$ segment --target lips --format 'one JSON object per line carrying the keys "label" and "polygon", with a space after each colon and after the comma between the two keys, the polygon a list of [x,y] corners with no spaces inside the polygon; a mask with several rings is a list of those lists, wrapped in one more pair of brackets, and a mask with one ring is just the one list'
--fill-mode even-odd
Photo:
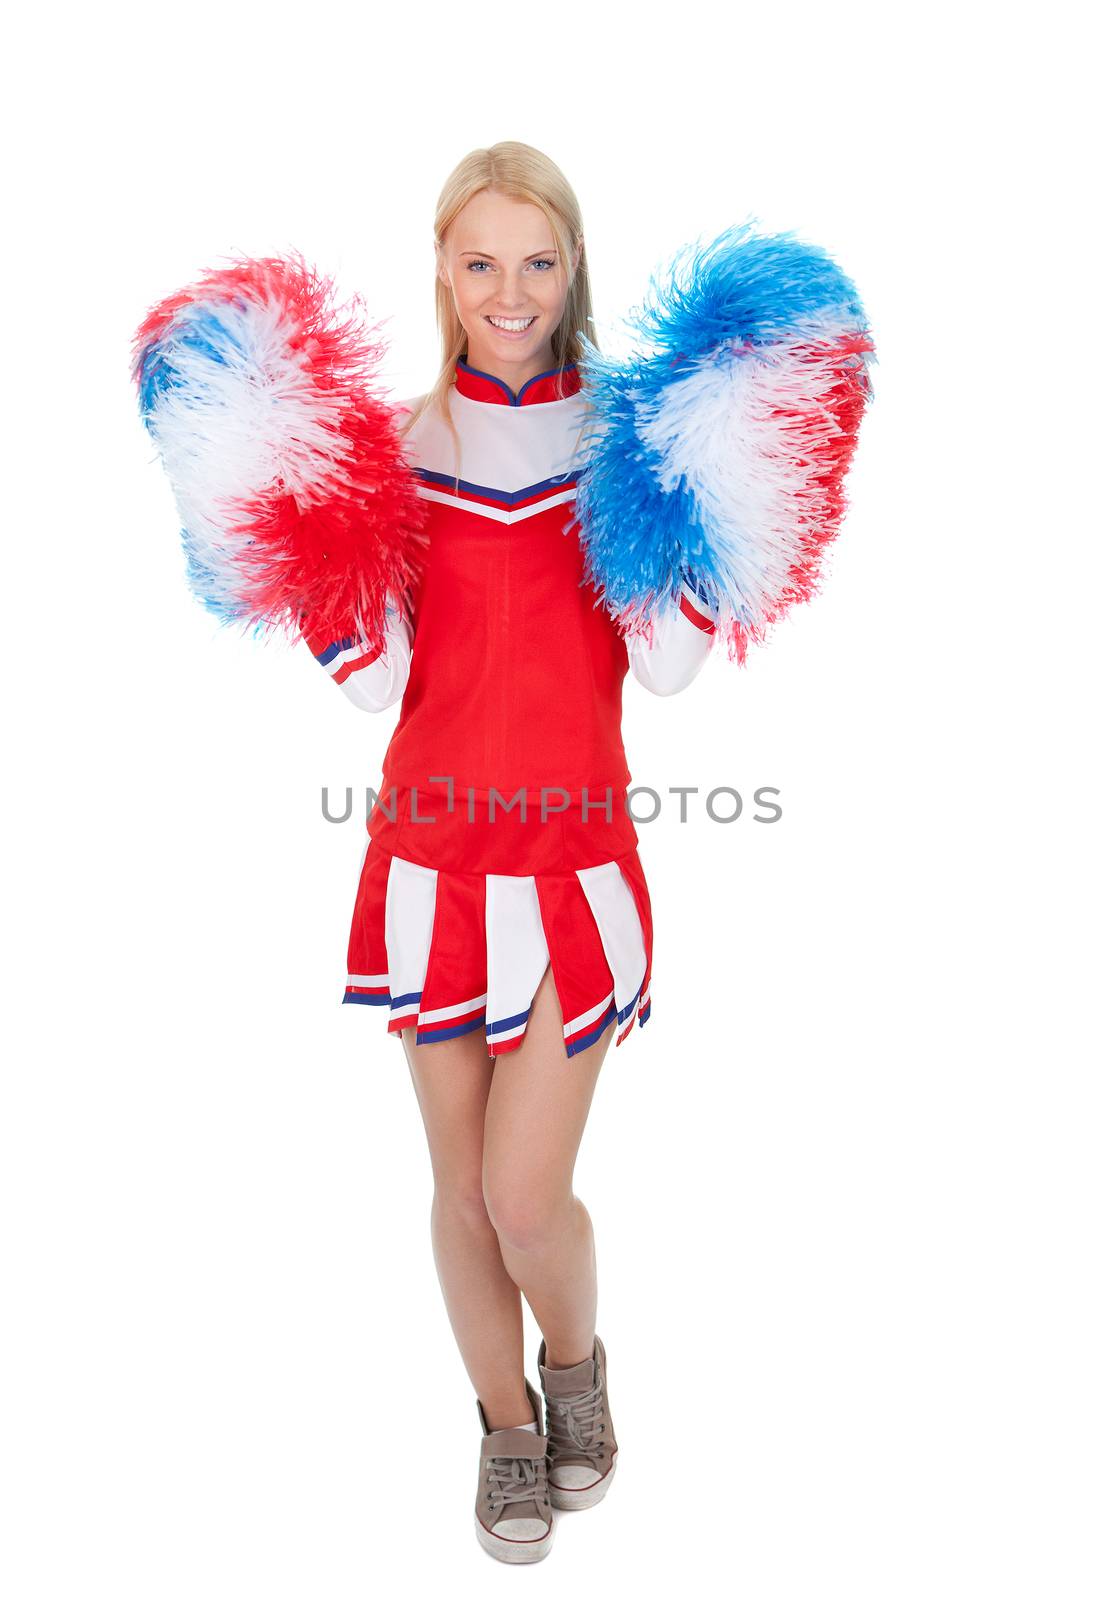
{"label": "lips", "polygon": [[[505,338],[519,339],[525,336],[530,330],[537,319],[535,313],[526,323],[524,327],[514,329],[502,327],[486,314],[484,318],[496,333]],[[523,321],[526,319],[515,318],[506,320]]]}

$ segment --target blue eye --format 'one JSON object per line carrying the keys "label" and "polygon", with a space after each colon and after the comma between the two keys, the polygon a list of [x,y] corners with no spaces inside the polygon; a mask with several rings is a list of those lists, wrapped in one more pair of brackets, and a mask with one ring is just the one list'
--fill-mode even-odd
{"label": "blue eye", "polygon": [[[549,271],[554,267],[555,263],[554,259],[544,258],[538,258],[530,264],[536,266],[544,265]],[[478,258],[467,263],[469,271],[478,266],[489,267],[490,263]]]}

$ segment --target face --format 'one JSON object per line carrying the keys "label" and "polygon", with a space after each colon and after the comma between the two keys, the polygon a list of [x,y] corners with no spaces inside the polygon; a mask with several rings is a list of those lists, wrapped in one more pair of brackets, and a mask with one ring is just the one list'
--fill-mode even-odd
{"label": "face", "polygon": [[[437,257],[438,277],[452,290],[459,318],[468,336],[468,364],[502,379],[515,391],[530,378],[555,366],[550,341],[564,314],[568,285],[547,217],[537,205],[484,189],[468,202],[453,221]],[[517,322],[516,329],[497,325]]]}

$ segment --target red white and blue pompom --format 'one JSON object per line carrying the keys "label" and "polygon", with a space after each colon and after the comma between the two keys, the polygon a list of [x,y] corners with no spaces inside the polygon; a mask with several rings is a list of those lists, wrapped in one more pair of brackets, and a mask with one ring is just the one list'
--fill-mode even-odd
{"label": "red white and blue pompom", "polygon": [[363,320],[364,308],[356,298],[340,308],[332,284],[294,255],[236,260],[153,307],[135,336],[132,369],[143,417],[172,485],[180,515],[190,586],[208,609],[226,623],[298,636],[302,617],[310,637],[381,643],[391,596],[401,606],[419,578],[425,511],[401,448],[394,407],[375,392],[375,372],[385,347]]}
{"label": "red white and blue pompom", "polygon": [[591,407],[575,505],[586,555],[586,576],[625,633],[648,634],[657,613],[677,604],[683,585],[700,590],[717,614],[717,632],[738,660],[792,604],[810,599],[819,580],[823,550],[835,535],[845,512],[844,483],[871,388],[867,364],[875,359],[874,344],[854,285],[826,253],[787,234],[763,235],[749,222],[727,230],[706,247],[688,246],[675,257],[664,279],[653,278],[645,305],[628,319],[643,347],[623,360],[610,359],[583,338],[582,383]]}

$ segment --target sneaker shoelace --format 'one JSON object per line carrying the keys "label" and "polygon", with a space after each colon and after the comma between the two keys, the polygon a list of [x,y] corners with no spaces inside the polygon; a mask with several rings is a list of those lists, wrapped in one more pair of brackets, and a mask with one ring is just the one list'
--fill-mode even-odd
{"label": "sneaker shoelace", "polygon": [[599,1458],[603,1455],[604,1447],[599,1436],[605,1432],[603,1390],[599,1380],[591,1390],[584,1394],[575,1396],[552,1396],[547,1398],[547,1412],[549,1451],[554,1455],[574,1452]]}
{"label": "sneaker shoelace", "polygon": [[490,1457],[488,1463],[488,1497],[493,1505],[504,1506],[512,1503],[537,1502],[542,1498],[542,1486],[539,1481],[545,1474],[544,1462],[526,1458]]}

